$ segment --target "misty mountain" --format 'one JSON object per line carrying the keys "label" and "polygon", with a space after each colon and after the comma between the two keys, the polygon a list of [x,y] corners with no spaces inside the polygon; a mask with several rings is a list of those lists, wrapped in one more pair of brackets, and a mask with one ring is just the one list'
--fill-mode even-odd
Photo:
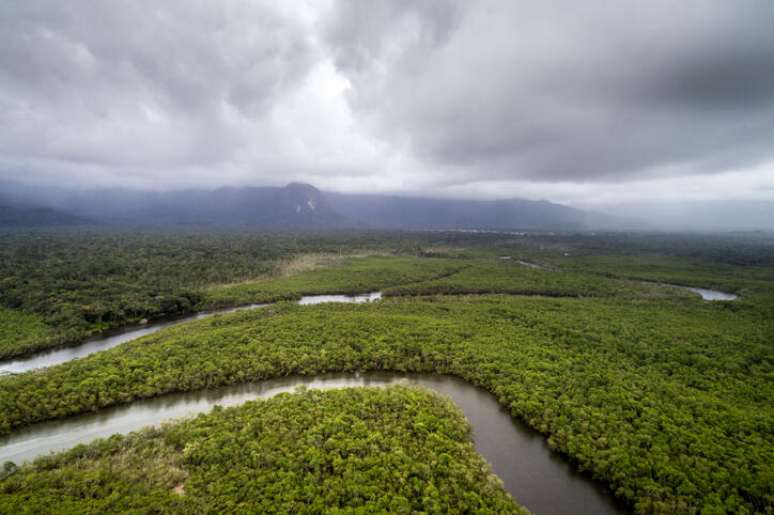
{"label": "misty mountain", "polygon": [[343,218],[332,209],[324,195],[311,185],[292,183],[283,188],[264,187],[222,188],[213,191],[197,190],[186,190],[146,195],[133,194],[133,198],[126,198],[123,191],[114,191],[109,200],[117,208],[111,208],[110,204],[90,205],[87,209],[95,214],[104,214],[111,222],[158,225],[209,225],[229,227],[253,227],[267,229],[284,229],[303,228],[308,229],[337,227],[344,222]]}
{"label": "misty mountain", "polygon": [[[43,197],[49,206],[83,217],[111,224],[150,226],[188,226],[247,227],[265,229],[287,229],[302,228],[309,229],[338,227],[343,224],[344,218],[332,209],[324,195],[315,188],[304,184],[292,183],[282,188],[266,187],[222,188],[215,190],[181,190],[166,192],[154,192],[122,189],[90,190],[71,192],[60,192],[53,196],[47,191]],[[14,190],[17,201],[32,202],[34,196],[27,190]]]}
{"label": "misty mountain", "polygon": [[4,205],[0,205],[0,227],[9,227],[14,228],[29,227],[52,226],[77,225],[91,223],[91,222],[77,216],[54,209],[43,207],[29,208]]}
{"label": "misty mountain", "polygon": [[17,202],[30,203],[37,202],[47,208],[62,211],[61,220],[66,220],[68,215],[77,219],[90,219],[109,224],[149,226],[192,226],[239,227],[271,230],[367,228],[382,229],[486,229],[507,230],[530,229],[581,229],[613,225],[616,219],[548,202],[519,199],[484,201],[350,194],[323,192],[308,184],[292,183],[284,187],[256,187],[222,188],[215,190],[181,190],[165,192],[154,192],[120,189],[72,191],[62,190],[37,191],[31,188],[5,186],[6,194]]}
{"label": "misty mountain", "polygon": [[612,226],[616,219],[599,214],[580,210],[549,202],[518,199],[484,201],[449,199],[327,193],[328,197],[338,212],[350,219],[357,220],[370,227],[397,229],[487,229],[502,230],[525,229],[583,229],[595,227]]}

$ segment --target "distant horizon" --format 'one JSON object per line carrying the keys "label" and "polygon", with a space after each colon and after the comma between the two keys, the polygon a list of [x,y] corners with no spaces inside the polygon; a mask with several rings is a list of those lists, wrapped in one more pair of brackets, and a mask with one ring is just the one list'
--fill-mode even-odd
{"label": "distant horizon", "polygon": [[[4,181],[0,177],[0,186],[4,184],[38,191],[57,190],[70,192],[117,191],[156,193],[166,193],[186,191],[206,191],[211,192],[224,189],[263,188],[283,188],[293,184],[307,185],[325,193],[348,195],[370,195],[379,196],[472,201],[491,201],[528,200],[538,202],[547,202],[574,207],[581,206],[585,209],[591,209],[597,204],[581,201],[570,202],[558,200],[549,197],[533,196],[527,194],[521,195],[516,192],[512,195],[504,196],[486,196],[474,194],[434,192],[410,190],[382,190],[372,191],[364,189],[341,189],[321,187],[312,182],[294,180],[282,182],[248,183],[213,185],[206,185],[172,186],[161,188],[155,188],[147,186],[115,185],[76,186],[60,185],[43,185],[31,183],[21,180]],[[745,202],[774,206],[774,200],[758,199],[693,198],[674,200],[684,203]],[[664,200],[648,199],[635,202],[637,204],[664,204]],[[0,189],[0,200],[3,193]]]}
{"label": "distant horizon", "polygon": [[[215,192],[221,190],[262,189],[268,188],[281,189],[295,183],[310,186],[325,194],[359,196],[363,195],[387,198],[425,200],[431,201],[496,202],[521,201],[540,202],[571,208],[630,221],[623,225],[621,230],[711,232],[744,231],[774,231],[774,202],[714,199],[710,200],[687,200],[667,202],[648,201],[611,203],[603,205],[562,202],[544,198],[533,198],[516,196],[496,198],[434,195],[430,192],[397,191],[393,192],[350,192],[319,188],[314,183],[291,181],[286,183],[187,187],[163,189],[153,189],[136,187],[104,186],[85,187],[81,186],[41,187],[19,181],[5,181],[6,186],[10,185],[18,190],[10,196],[20,197],[32,208],[37,203],[43,207],[56,207],[58,202],[70,195],[106,192],[137,194],[148,193],[160,194],[192,192]],[[5,198],[0,190],[0,206]],[[26,189],[26,193],[18,192]]]}

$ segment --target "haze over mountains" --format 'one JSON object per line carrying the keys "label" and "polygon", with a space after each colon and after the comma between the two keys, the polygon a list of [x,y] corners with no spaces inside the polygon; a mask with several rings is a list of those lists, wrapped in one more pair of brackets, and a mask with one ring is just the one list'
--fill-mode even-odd
{"label": "haze over mountains", "polygon": [[691,231],[774,230],[774,202],[727,201],[628,203],[607,206],[600,212],[593,208],[579,209],[552,202],[516,198],[497,200],[472,200],[373,194],[354,194],[322,191],[309,184],[291,183],[283,187],[224,187],[216,189],[184,189],[161,192],[118,188],[110,189],[89,189],[39,188],[15,182],[0,182],[0,227],[60,226],[90,224],[154,227],[177,227],[250,228],[258,230],[372,229],[561,230],[683,230]]}
{"label": "haze over mountains", "polygon": [[230,187],[213,190],[180,190],[160,192],[118,189],[68,191],[52,189],[41,191],[19,185],[6,185],[0,201],[5,216],[0,219],[0,225],[20,226],[78,224],[89,223],[148,226],[203,226],[262,229],[266,230],[371,228],[378,229],[461,229],[502,230],[536,229],[574,230],[620,226],[621,220],[592,212],[580,210],[549,202],[518,199],[483,201],[322,192],[313,186],[300,183],[291,183],[283,187]]}
{"label": "haze over mountains", "polygon": [[[417,2],[334,0],[327,2],[100,2],[10,1],[0,3],[3,43],[0,62],[0,194],[5,180],[73,191],[34,191],[32,205],[91,213],[102,223],[204,224],[322,227],[356,224],[396,227],[599,227],[608,227],[610,219],[512,199],[543,200],[641,222],[612,227],[669,230],[774,229],[774,3],[762,1],[680,3],[658,0],[647,2],[551,2],[486,0]],[[412,197],[407,199],[325,195],[334,214],[259,211],[251,204],[265,194],[247,186],[293,183],[310,183],[322,190]],[[62,205],[64,196],[100,207]],[[486,200],[453,202],[433,198]],[[72,192],[99,188],[85,195]]]}
{"label": "haze over mountains", "polygon": [[49,208],[42,207],[32,208],[0,205],[0,227],[27,227],[50,226],[63,226],[89,223],[86,220],[68,213]]}

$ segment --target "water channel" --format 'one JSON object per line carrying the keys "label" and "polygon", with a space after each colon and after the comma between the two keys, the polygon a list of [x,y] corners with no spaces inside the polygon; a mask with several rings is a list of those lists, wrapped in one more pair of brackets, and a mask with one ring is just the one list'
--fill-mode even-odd
{"label": "water channel", "polygon": [[[109,349],[131,340],[154,333],[162,329],[179,324],[216,315],[264,307],[267,304],[251,304],[243,306],[203,312],[176,318],[159,321],[144,325],[126,327],[119,330],[107,332],[88,339],[81,344],[44,351],[0,362],[0,376],[4,373],[19,373],[63,363],[101,351]],[[374,301],[381,298],[381,292],[373,292],[365,294],[352,296],[342,295],[322,295],[304,296],[297,302],[302,305],[318,304],[328,302],[360,303]]]}
{"label": "water channel", "polygon": [[617,502],[603,485],[578,472],[565,460],[548,447],[544,437],[512,418],[491,394],[456,377],[427,374],[406,374],[375,372],[362,374],[339,374],[314,377],[292,376],[278,379],[201,391],[171,394],[64,419],[45,422],[22,428],[0,439],[0,463],[10,460],[19,464],[40,455],[62,450],[116,433],[125,433],[167,420],[207,412],[215,405],[228,406],[237,405],[251,399],[265,398],[303,386],[311,388],[326,388],[368,386],[383,386],[404,382],[421,386],[448,396],[461,408],[472,427],[473,440],[477,451],[491,464],[493,472],[502,479],[505,487],[517,501],[538,515],[601,514],[625,513],[626,509]]}
{"label": "water channel", "polygon": [[[463,410],[473,429],[473,438],[477,450],[492,466],[493,471],[502,479],[507,490],[522,504],[537,514],[590,514],[625,513],[627,509],[614,499],[603,485],[577,472],[569,463],[549,449],[543,437],[512,418],[488,392],[451,376],[382,373],[368,373],[355,375],[330,375],[315,377],[296,376],[204,391],[172,394],[107,409],[98,412],[28,426],[0,439],[0,463],[10,460],[19,463],[30,460],[39,455],[62,450],[116,433],[125,433],[163,421],[209,411],[214,405],[231,406],[253,399],[265,398],[303,386],[318,388],[365,386],[383,386],[400,382],[415,384],[447,395]],[[215,315],[262,307],[267,304],[253,304],[245,306],[201,313],[129,328],[92,338],[80,345],[48,351],[0,363],[0,372],[18,373],[62,363],[110,348],[174,325]],[[298,304],[305,305],[333,302],[363,303],[381,299],[381,292],[359,295],[319,295],[302,297]],[[686,288],[709,300],[735,300],[737,295],[703,288]]]}
{"label": "water channel", "polygon": [[701,296],[703,300],[714,301],[723,301],[734,300],[738,298],[737,294],[728,293],[710,289],[690,287],[684,287],[684,288],[697,294]]}

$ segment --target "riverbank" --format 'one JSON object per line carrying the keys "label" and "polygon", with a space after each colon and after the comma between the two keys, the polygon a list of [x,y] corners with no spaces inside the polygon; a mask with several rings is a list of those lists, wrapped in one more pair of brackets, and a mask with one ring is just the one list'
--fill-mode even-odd
{"label": "riverbank", "polygon": [[[287,304],[190,322],[67,364],[0,380],[0,424],[7,430],[43,420],[85,412],[176,391],[190,391],[298,374],[384,370],[452,374],[492,392],[512,417],[520,419],[547,437],[550,446],[569,456],[579,469],[590,471],[645,513],[657,502],[667,506],[711,506],[713,492],[742,512],[752,499],[765,504],[774,494],[763,479],[774,460],[774,449],[759,446],[764,434],[754,428],[774,427],[772,384],[766,380],[765,363],[753,359],[770,351],[771,319],[749,303],[718,303],[631,299],[573,299],[500,296],[462,297],[394,298],[388,302],[305,306]],[[695,487],[692,493],[669,482],[675,473]],[[652,480],[647,497],[639,486]],[[734,437],[717,440],[718,430]],[[696,445],[704,445],[703,454],[693,452]],[[738,459],[730,463],[729,452]]]}
{"label": "riverbank", "polygon": [[0,481],[0,512],[32,511],[36,513],[145,511],[150,506],[162,513],[221,513],[244,512],[318,513],[325,510],[371,510],[400,513],[417,511],[452,513],[477,512],[527,514],[508,494],[470,442],[469,427],[460,411],[446,399],[416,388],[394,387],[384,389],[358,388],[322,392],[313,390],[248,403],[238,408],[221,409],[194,419],[123,437],[113,437],[26,465]]}
{"label": "riverbank", "polygon": [[256,398],[265,399],[301,387],[319,389],[405,385],[417,386],[447,396],[464,414],[472,429],[472,437],[476,450],[490,465],[509,493],[533,512],[548,515],[600,515],[626,512],[625,508],[615,501],[604,485],[579,472],[547,445],[544,438],[510,416],[488,392],[451,376],[404,374],[379,372],[359,374],[330,374],[316,377],[296,376],[201,391],[167,395],[101,411],[28,427],[0,440],[0,463],[8,460],[21,463],[52,451],[62,450],[116,433],[125,433],[169,420],[207,412],[215,406],[235,406]]}

